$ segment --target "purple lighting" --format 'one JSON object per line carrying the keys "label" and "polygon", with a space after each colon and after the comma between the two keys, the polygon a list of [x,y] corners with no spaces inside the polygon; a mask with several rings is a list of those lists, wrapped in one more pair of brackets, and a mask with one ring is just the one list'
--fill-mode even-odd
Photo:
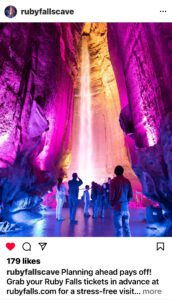
{"label": "purple lighting", "polygon": [[89,181],[94,180],[104,181],[113,176],[114,165],[122,164],[133,181],[133,186],[139,187],[138,178],[145,188],[144,192],[146,196],[159,203],[168,211],[172,210],[170,199],[172,198],[171,138],[169,132],[171,125],[169,116],[172,110],[172,24],[140,23],[100,23],[84,24],[74,23],[38,24],[7,23],[1,24],[0,31],[0,175],[2,191],[2,201],[16,210],[22,207],[29,209],[39,203],[44,195],[55,186],[58,176],[68,177],[74,171],[78,172]]}

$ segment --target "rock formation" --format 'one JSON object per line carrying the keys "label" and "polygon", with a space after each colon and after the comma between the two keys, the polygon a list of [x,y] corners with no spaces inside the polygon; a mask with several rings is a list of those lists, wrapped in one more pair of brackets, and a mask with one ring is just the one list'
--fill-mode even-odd
{"label": "rock formation", "polygon": [[69,152],[70,142],[69,144],[73,112],[73,91],[74,81],[77,71],[77,46],[80,36],[82,25],[78,24],[14,24],[1,24],[0,31],[0,64],[1,68],[0,79],[0,136],[1,197],[4,203],[8,203],[8,208],[11,212],[18,209],[31,208],[40,202],[40,198],[47,190],[51,188],[55,181],[58,168],[65,155]]}
{"label": "rock formation", "polygon": [[[168,213],[172,211],[171,176],[171,140],[170,136],[171,126],[171,114],[168,113],[172,111],[172,91],[171,72],[172,68],[171,53],[172,24],[136,24],[108,24],[108,40],[111,59],[117,79],[119,90],[123,90],[123,94],[121,94],[121,102],[125,104],[121,112],[120,121],[122,127],[126,134],[130,135],[135,140],[135,146],[129,150],[135,153],[132,163],[134,169],[142,184],[144,194],[153,200],[158,202]],[[128,138],[128,145],[133,144]]]}

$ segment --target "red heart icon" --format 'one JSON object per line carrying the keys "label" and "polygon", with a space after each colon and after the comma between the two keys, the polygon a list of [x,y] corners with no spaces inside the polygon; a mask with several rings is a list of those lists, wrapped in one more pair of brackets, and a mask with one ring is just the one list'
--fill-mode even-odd
{"label": "red heart icon", "polygon": [[11,251],[12,250],[15,248],[15,243],[6,243],[6,248]]}

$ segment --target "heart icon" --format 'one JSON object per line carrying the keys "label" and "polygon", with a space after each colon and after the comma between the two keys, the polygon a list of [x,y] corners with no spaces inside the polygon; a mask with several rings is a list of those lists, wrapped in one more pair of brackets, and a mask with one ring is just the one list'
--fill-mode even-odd
{"label": "heart icon", "polygon": [[12,250],[15,248],[15,243],[6,243],[6,248],[11,251]]}

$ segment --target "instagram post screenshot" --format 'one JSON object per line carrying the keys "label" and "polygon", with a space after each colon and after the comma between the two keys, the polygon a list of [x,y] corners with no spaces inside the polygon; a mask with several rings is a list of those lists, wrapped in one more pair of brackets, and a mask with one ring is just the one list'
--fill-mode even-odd
{"label": "instagram post screenshot", "polygon": [[0,300],[172,300],[172,263],[171,259],[172,247],[172,5],[171,0],[106,0],[81,1],[77,0],[49,1],[0,0]]}

